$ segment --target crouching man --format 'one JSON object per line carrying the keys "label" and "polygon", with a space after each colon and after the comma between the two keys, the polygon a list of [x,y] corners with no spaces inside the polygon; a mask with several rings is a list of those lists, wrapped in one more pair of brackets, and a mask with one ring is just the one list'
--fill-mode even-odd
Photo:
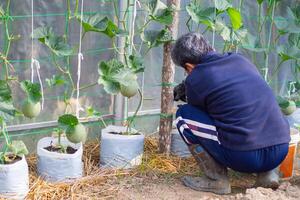
{"label": "crouching man", "polygon": [[206,176],[200,177],[192,177],[188,176],[183,178],[183,183],[194,190],[213,192],[219,194],[226,194],[232,192],[227,174],[227,168],[246,173],[257,173],[256,186],[275,188],[279,186],[277,173],[275,169],[284,159],[288,151],[288,144],[290,140],[289,126],[282,114],[271,89],[263,79],[254,65],[240,54],[230,53],[221,54],[217,53],[202,35],[197,33],[188,33],[177,40],[172,51],[172,58],[175,64],[184,68],[188,75],[184,82],[173,89],[175,100],[186,100],[187,104],[180,106],[177,112],[177,127],[183,139],[187,143],[192,154]]}

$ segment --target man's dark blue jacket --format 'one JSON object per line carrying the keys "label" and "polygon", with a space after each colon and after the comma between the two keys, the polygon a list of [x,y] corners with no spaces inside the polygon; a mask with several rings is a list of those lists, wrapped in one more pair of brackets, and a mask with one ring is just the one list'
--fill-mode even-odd
{"label": "man's dark blue jacket", "polygon": [[187,98],[188,103],[201,109],[209,114],[213,119],[217,128],[219,142],[225,147],[233,150],[244,151],[258,149],[279,144],[287,143],[290,141],[289,126],[282,113],[278,105],[275,97],[271,89],[263,79],[254,65],[248,60],[240,54],[228,53],[221,55],[214,52],[211,52],[201,58],[201,64],[198,64],[188,76],[185,81]]}

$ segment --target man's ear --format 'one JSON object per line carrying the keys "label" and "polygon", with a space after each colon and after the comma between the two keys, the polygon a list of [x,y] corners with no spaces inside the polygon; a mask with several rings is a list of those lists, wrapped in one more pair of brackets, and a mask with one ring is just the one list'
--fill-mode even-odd
{"label": "man's ear", "polygon": [[185,63],[185,68],[188,74],[190,74],[194,68],[195,66],[195,64],[187,63]]}

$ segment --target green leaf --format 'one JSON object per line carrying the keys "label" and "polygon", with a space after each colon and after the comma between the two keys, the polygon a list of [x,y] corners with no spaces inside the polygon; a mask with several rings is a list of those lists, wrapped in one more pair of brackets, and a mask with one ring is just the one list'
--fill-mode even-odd
{"label": "green leaf", "polygon": [[248,32],[247,33],[246,37],[241,40],[241,44],[242,44],[241,46],[245,49],[250,50],[248,51],[259,52],[263,52],[267,49],[265,48],[261,48],[260,45],[258,38],[254,36]]}
{"label": "green leaf", "polygon": [[237,30],[232,30],[231,35],[231,40],[236,42],[240,42],[246,38],[248,30],[247,32],[247,29],[239,29]]}
{"label": "green leaf", "polygon": [[147,6],[150,18],[153,20],[165,25],[167,25],[171,24],[173,20],[173,16],[174,8],[170,7],[168,7],[163,3],[159,0],[151,0],[147,2]]}
{"label": "green leaf", "polygon": [[223,11],[227,10],[227,9],[232,7],[232,5],[226,0],[215,0],[215,6],[219,11]]}
{"label": "green leaf", "polygon": [[39,83],[31,83],[30,81],[26,80],[21,82],[21,87],[24,92],[26,92],[27,95],[29,100],[34,103],[35,103],[39,102],[42,96],[41,93],[41,87]]}
{"label": "green leaf", "polygon": [[0,18],[5,16],[5,12],[1,4],[0,6]]}
{"label": "green leaf", "polygon": [[222,37],[224,41],[231,41],[231,32],[229,28],[229,27],[226,26],[225,23],[219,20],[217,20],[216,23],[215,23],[213,28],[215,29],[217,33],[219,33],[221,37]]}
{"label": "green leaf", "polygon": [[73,49],[67,44],[62,36],[52,36],[45,40],[45,43],[50,49],[54,54],[60,57],[64,56],[68,56],[72,55],[73,51]]}
{"label": "green leaf", "polygon": [[186,6],[186,9],[189,15],[193,21],[197,23],[201,23],[209,27],[213,27],[215,18],[215,8],[211,7],[210,7],[206,9],[201,9],[201,6],[194,2],[193,2]]}
{"label": "green leaf", "polygon": [[171,34],[167,29],[164,29],[160,31],[154,30],[147,30],[143,32],[141,37],[142,39],[148,46],[150,48],[156,47],[167,42],[169,42],[173,40]]}
{"label": "green leaf", "polygon": [[277,48],[277,52],[279,56],[280,56],[283,61],[292,60],[299,60],[300,58],[300,51],[297,47],[293,46],[289,47],[286,47],[282,45],[278,47]]}
{"label": "green leaf", "polygon": [[77,18],[81,23],[83,27],[85,32],[97,32],[102,33],[106,35],[111,38],[112,38],[118,35],[121,35],[128,34],[123,31],[119,29],[117,25],[111,20],[107,17],[101,17],[101,15],[97,14],[90,16],[86,15],[85,14],[81,20],[81,16],[77,16]]}
{"label": "green leaf", "polygon": [[300,22],[300,4],[297,4],[292,10],[293,13],[299,24]]}
{"label": "green leaf", "polygon": [[238,30],[242,25],[242,18],[241,14],[237,9],[233,8],[229,8],[228,7],[227,12],[230,18],[232,26],[234,30]]}
{"label": "green leaf", "polygon": [[43,26],[41,27],[39,27],[35,29],[31,35],[31,36],[33,39],[37,39],[41,42],[45,44],[45,40],[52,36],[54,36],[54,34],[52,28],[53,27]]}
{"label": "green leaf", "polygon": [[90,106],[86,108],[86,113],[88,117],[97,116],[97,117],[101,116],[101,113],[97,111],[91,106]]}
{"label": "green leaf", "polygon": [[12,103],[8,102],[0,102],[0,117],[4,119],[6,121],[13,119],[13,117],[15,117],[17,113],[17,111],[13,105]]}
{"label": "green leaf", "polygon": [[290,33],[288,39],[289,45],[292,46],[297,46],[300,50],[300,34],[292,33]]}
{"label": "green leaf", "polygon": [[33,39],[37,39],[42,43],[46,45],[55,55],[60,56],[68,56],[72,55],[73,51],[73,50],[65,41],[64,37],[60,36],[56,36],[53,32],[51,27],[44,26],[38,28],[33,31],[32,35],[31,35]]}
{"label": "green leaf", "polygon": [[277,96],[277,101],[280,107],[283,108],[287,108],[289,105],[290,104],[289,100],[284,97],[280,96]]}
{"label": "green leaf", "polygon": [[19,140],[14,140],[9,147],[10,150],[13,154],[18,156],[21,157],[24,155],[27,155],[29,153],[27,148],[23,141]]}
{"label": "green leaf", "polygon": [[11,120],[17,113],[17,112],[13,105],[13,101],[10,87],[9,86],[6,81],[2,80],[0,80],[0,118],[4,119],[5,121],[7,120]]}
{"label": "green leaf", "polygon": [[144,66],[144,62],[142,58],[142,57],[134,55],[130,55],[128,60],[130,68],[135,72],[133,73],[137,73],[144,72],[145,67]]}
{"label": "green leaf", "polygon": [[100,76],[98,80],[98,83],[104,86],[104,89],[107,93],[112,94],[116,94],[120,92],[121,86],[122,85],[127,86],[132,82],[137,80],[136,72],[134,68],[125,67],[123,63],[115,59],[114,59],[107,61],[103,61],[99,64],[99,68],[98,71]]}
{"label": "green leaf", "polygon": [[61,86],[62,85],[65,83],[65,80],[63,76],[61,75],[53,75],[52,78],[48,79],[47,77],[46,81],[49,87]]}
{"label": "green leaf", "polygon": [[264,0],[257,0],[257,2],[260,6],[262,4]]}
{"label": "green leaf", "polygon": [[104,89],[107,93],[112,94],[117,94],[120,90],[120,86],[119,82],[115,80],[114,76],[115,76],[125,67],[123,63],[115,59],[111,59],[113,60],[106,61],[102,61],[99,65],[99,67],[98,72],[100,76],[99,75],[98,83],[104,86]]}
{"label": "green leaf", "polygon": [[274,21],[275,25],[281,34],[290,33],[300,33],[300,28],[299,19],[297,19],[296,15],[288,6],[287,11],[287,17],[285,17],[279,16],[274,18]]}
{"label": "green leaf", "polygon": [[11,90],[9,86],[5,80],[0,80],[0,102],[11,102],[12,100]]}
{"label": "green leaf", "polygon": [[166,25],[170,25],[173,21],[173,17],[174,9],[170,8],[167,8],[163,10],[155,15],[150,15],[151,19],[162,24]]}
{"label": "green leaf", "polygon": [[116,59],[112,59],[108,61],[102,61],[99,65],[99,69],[98,71],[100,75],[104,76],[111,77],[116,74],[123,68],[125,67],[123,63],[120,61]]}
{"label": "green leaf", "polygon": [[135,81],[137,80],[137,76],[136,75],[131,69],[127,68],[122,68],[119,72],[112,77],[114,81],[115,82],[119,83],[121,85],[127,86],[131,84],[131,82]]}
{"label": "green leaf", "polygon": [[147,9],[149,13],[152,13],[150,14],[155,15],[162,10],[166,9],[167,7],[168,9],[167,5],[162,2],[163,1],[157,0],[148,0],[146,4]]}
{"label": "green leaf", "polygon": [[58,120],[59,127],[60,125],[62,128],[71,127],[75,127],[78,123],[79,125],[79,121],[77,117],[71,114],[65,114],[61,116],[60,116]]}

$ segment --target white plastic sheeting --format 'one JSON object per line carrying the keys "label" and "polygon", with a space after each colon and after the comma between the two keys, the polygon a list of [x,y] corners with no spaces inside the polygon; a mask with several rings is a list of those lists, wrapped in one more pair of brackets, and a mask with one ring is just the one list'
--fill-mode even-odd
{"label": "white plastic sheeting", "polygon": [[25,158],[23,155],[22,160],[21,160],[15,163],[11,164],[0,165],[0,198],[13,199],[24,199],[27,194],[29,190],[29,179],[28,166]]}
{"label": "white plastic sheeting", "polygon": [[46,180],[51,182],[70,181],[82,177],[83,173],[83,165],[82,158],[83,150],[82,143],[76,144],[69,142],[64,136],[61,141],[62,145],[66,146],[70,146],[78,150],[73,154],[64,154],[56,152],[50,152],[43,148],[50,146],[52,143],[53,145],[57,144],[57,138],[46,137],[41,139],[38,143],[37,148],[37,168],[38,174]]}
{"label": "white plastic sheeting", "polygon": [[100,162],[100,167],[113,168],[120,168],[124,169],[131,168],[135,166],[140,165],[142,161],[144,146],[144,135],[126,135],[112,134],[111,132],[118,133],[126,131],[126,127],[118,126],[109,126],[101,131],[101,139]]}

